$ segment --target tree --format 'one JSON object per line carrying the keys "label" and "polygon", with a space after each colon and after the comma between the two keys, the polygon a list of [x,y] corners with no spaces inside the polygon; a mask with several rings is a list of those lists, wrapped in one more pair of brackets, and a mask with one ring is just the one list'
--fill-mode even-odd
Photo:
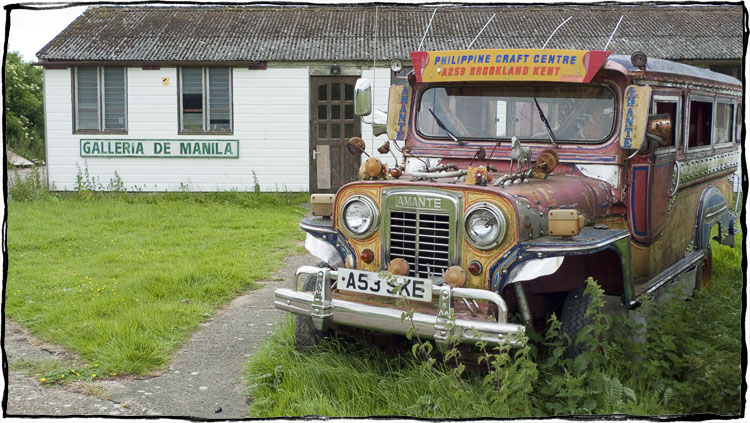
{"label": "tree", "polygon": [[5,102],[6,144],[18,154],[28,158],[41,160],[45,160],[44,119],[42,77],[42,70],[24,62],[19,52],[10,52],[7,56],[5,66]]}

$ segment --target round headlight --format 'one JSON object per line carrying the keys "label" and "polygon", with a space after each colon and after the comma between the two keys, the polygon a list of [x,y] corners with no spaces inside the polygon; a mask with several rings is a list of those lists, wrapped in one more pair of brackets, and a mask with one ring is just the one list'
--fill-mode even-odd
{"label": "round headlight", "polygon": [[480,203],[470,208],[465,215],[464,226],[466,236],[471,244],[480,249],[487,249],[495,247],[503,240],[506,229],[506,224],[505,219],[501,211],[491,204],[485,203]]}
{"label": "round headlight", "polygon": [[362,237],[369,236],[377,226],[377,211],[375,205],[372,201],[365,197],[361,196],[354,196],[345,203],[342,213],[342,221],[347,230],[355,237]]}

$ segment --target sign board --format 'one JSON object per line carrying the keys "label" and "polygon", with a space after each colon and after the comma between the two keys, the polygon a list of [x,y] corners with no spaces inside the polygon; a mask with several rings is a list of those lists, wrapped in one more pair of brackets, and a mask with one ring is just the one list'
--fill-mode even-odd
{"label": "sign board", "polygon": [[80,157],[119,157],[142,158],[230,158],[235,159],[239,157],[238,140],[156,140],[134,139],[80,139]]}
{"label": "sign board", "polygon": [[418,82],[506,81],[589,82],[605,62],[610,53],[606,51],[514,49],[487,49],[482,50],[429,51],[425,52],[411,52],[411,57],[416,77]]}
{"label": "sign board", "polygon": [[411,87],[407,85],[394,85],[390,87],[387,127],[387,131],[388,139],[401,141],[405,140],[408,130],[408,123],[411,95]]}
{"label": "sign board", "polygon": [[641,86],[631,85],[625,88],[624,94],[621,125],[620,144],[621,148],[626,149],[636,149],[640,148],[644,140],[645,136],[649,110],[651,89],[647,86]]}

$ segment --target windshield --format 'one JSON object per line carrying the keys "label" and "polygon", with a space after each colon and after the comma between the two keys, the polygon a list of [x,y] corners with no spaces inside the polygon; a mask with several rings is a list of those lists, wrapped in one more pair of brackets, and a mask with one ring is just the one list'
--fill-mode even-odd
{"label": "windshield", "polygon": [[549,136],[534,101],[536,99],[558,141],[579,142],[596,142],[608,138],[614,126],[615,99],[612,91],[602,86],[578,85],[538,86],[499,85],[475,86],[437,87],[426,89],[421,97],[417,117],[417,129],[420,134],[429,138],[451,138],[441,124],[458,139],[508,139],[514,136],[527,141],[540,141],[549,140]]}

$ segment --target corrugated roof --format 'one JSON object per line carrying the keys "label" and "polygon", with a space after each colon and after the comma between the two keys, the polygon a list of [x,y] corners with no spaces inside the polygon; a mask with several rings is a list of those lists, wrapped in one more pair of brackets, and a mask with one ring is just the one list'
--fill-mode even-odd
{"label": "corrugated roof", "polygon": [[[154,6],[90,7],[59,35],[37,53],[41,60],[167,62],[200,61],[230,62],[235,61],[359,61],[408,59],[410,51],[417,49],[435,6],[259,6],[233,6]],[[471,48],[540,48],[558,25],[572,15],[571,20],[554,35],[547,48],[597,50],[603,48],[621,16],[623,20],[608,48],[616,54],[630,54],[639,49],[649,56],[677,60],[741,59],[743,55],[743,11],[741,5],[669,5],[634,5],[562,5],[438,6],[432,26],[424,41],[423,50],[465,49],[493,14],[497,14]]]}

